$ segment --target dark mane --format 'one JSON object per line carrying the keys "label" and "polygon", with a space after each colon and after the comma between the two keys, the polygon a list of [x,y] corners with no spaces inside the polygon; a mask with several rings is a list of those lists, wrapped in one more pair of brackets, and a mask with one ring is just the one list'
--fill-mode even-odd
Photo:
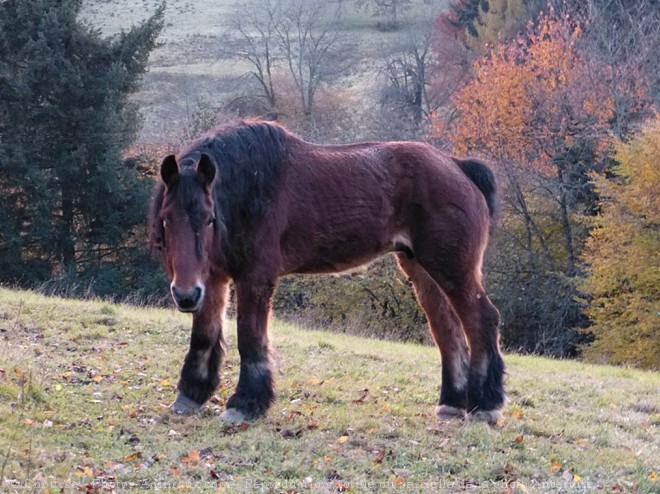
{"label": "dark mane", "polygon": [[[218,172],[215,188],[216,216],[222,227],[218,229],[229,265],[233,269],[238,269],[246,256],[250,256],[252,247],[252,234],[256,225],[263,217],[277,190],[280,166],[286,154],[287,131],[277,124],[258,120],[241,120],[216,127],[192,142],[180,151],[177,160],[182,170],[197,163],[202,153],[210,155],[216,162]],[[162,183],[157,186],[152,204],[150,219],[153,231],[158,225],[158,209],[163,199],[164,187]],[[186,196],[190,195],[186,181],[182,180],[177,193]],[[161,236],[151,233],[152,247]]]}

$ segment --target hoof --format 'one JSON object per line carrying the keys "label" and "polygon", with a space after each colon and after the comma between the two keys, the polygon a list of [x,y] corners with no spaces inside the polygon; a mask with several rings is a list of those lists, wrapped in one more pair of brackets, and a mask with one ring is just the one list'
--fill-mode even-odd
{"label": "hoof", "polygon": [[242,412],[237,409],[233,408],[228,408],[220,415],[220,419],[224,422],[232,425],[241,423],[246,421],[246,416]]}
{"label": "hoof", "polygon": [[464,419],[466,416],[466,410],[461,408],[454,407],[446,405],[440,405],[436,406],[435,413],[436,417],[441,420],[447,420],[459,418],[460,419]]}
{"label": "hoof", "polygon": [[470,421],[478,421],[485,422],[492,426],[496,425],[502,416],[502,412],[499,410],[491,410],[487,411],[483,410],[476,410],[478,411],[472,412],[467,416]]}
{"label": "hoof", "polygon": [[182,394],[178,393],[175,401],[170,405],[170,409],[173,413],[178,414],[189,414],[198,410],[203,406],[188,398]]}

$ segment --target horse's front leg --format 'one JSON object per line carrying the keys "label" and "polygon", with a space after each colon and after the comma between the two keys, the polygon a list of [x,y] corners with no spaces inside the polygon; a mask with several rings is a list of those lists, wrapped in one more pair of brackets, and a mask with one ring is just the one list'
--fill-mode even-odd
{"label": "horse's front leg", "polygon": [[201,407],[211,396],[218,386],[220,378],[219,371],[225,351],[225,345],[223,331],[224,319],[228,295],[228,281],[222,281],[208,284],[204,301],[200,310],[193,315],[193,322],[190,341],[190,347],[184,361],[178,386],[177,398],[170,408],[176,413],[189,413]]}
{"label": "horse's front leg", "polygon": [[271,306],[271,300],[275,287],[275,280],[264,280],[245,279],[236,281],[238,346],[240,357],[240,374],[236,391],[227,402],[227,409],[221,416],[226,422],[235,423],[264,415],[275,398],[273,378],[274,368],[270,350],[268,334],[268,322]]}

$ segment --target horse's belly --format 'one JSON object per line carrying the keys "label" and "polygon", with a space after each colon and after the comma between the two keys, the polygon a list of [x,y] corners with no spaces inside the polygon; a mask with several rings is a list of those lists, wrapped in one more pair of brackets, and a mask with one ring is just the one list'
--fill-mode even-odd
{"label": "horse's belly", "polygon": [[370,263],[379,257],[389,252],[406,250],[402,246],[401,235],[384,238],[379,238],[375,235],[371,236],[357,234],[332,241],[316,243],[305,260],[295,271],[299,273],[321,274],[326,273],[335,273],[358,269]]}

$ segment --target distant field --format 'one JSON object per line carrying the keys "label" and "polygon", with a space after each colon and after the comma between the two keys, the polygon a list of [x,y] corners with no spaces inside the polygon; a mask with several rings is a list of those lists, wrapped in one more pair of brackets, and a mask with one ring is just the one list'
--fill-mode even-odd
{"label": "distant field", "polygon": [[66,300],[0,288],[0,492],[196,492],[428,493],[432,492],[525,493],[659,493],[660,485],[660,373],[511,355],[504,356],[508,366],[507,387],[511,400],[499,425],[491,428],[482,423],[438,422],[433,414],[441,371],[437,351],[432,347],[377,341],[302,329],[274,320],[272,338],[277,351],[279,399],[266,418],[234,427],[223,426],[218,417],[237,382],[238,368],[234,323],[228,325],[228,356],[219,390],[202,412],[191,416],[172,416],[168,411],[188,342],[190,318],[170,310],[142,309],[109,303]]}
{"label": "distant field", "polygon": [[[247,67],[233,60],[223,59],[220,55],[220,38],[224,33],[223,25],[232,13],[236,0],[168,0],[165,27],[161,36],[162,47],[153,52],[150,62],[150,71],[144,78],[143,90],[137,95],[145,117],[145,124],[141,137],[142,142],[176,138],[200,98],[221,101],[243,84],[236,79],[247,71]],[[355,8],[352,2],[346,2],[346,35],[358,49],[357,62],[337,83],[351,88],[364,99],[365,105],[370,103],[380,67],[380,62],[387,52],[387,47],[402,34],[395,32],[381,32],[376,29],[377,19],[367,12]],[[152,14],[160,3],[160,0],[83,0],[83,17],[108,36],[128,28]],[[429,3],[418,1],[416,7],[404,14],[412,26],[434,17],[447,2],[444,0],[437,0]]]}

